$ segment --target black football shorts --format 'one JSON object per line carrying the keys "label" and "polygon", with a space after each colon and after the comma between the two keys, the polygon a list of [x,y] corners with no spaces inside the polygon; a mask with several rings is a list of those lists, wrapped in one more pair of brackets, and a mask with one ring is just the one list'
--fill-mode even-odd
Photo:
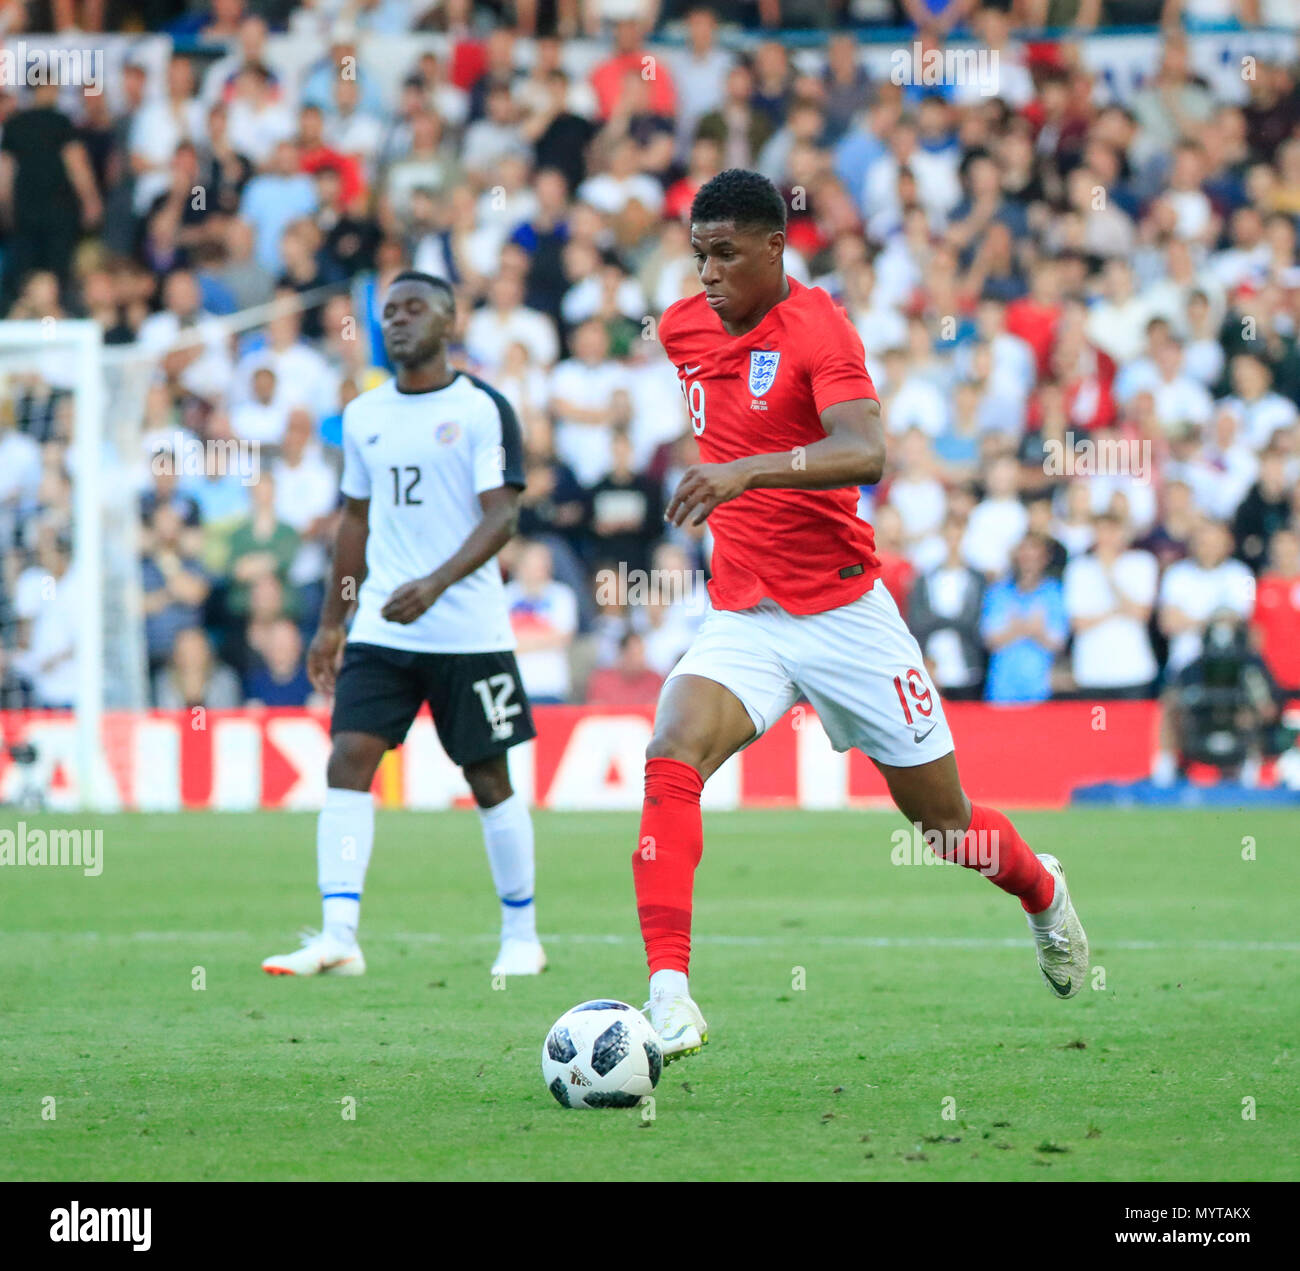
{"label": "black football shorts", "polygon": [[515,654],[511,651],[460,653],[413,652],[364,643],[347,643],[337,680],[330,735],[358,732],[381,737],[392,747],[402,744],[422,704],[428,703],[441,744],[450,758],[460,767],[504,753],[508,748],[537,736],[530,708],[520,680]]}

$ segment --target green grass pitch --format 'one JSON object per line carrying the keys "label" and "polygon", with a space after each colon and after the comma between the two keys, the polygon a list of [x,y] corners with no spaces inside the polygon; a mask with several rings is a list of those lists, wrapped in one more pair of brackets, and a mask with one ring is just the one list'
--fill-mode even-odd
{"label": "green grass pitch", "polygon": [[474,814],[380,813],[362,920],[369,975],[357,980],[268,978],[260,958],[292,947],[297,927],[317,922],[313,817],[299,813],[105,817],[102,876],[67,868],[0,868],[0,1177],[7,1179],[1296,1179],[1300,1148],[1297,1078],[1300,860],[1294,812],[1079,811],[1017,815],[1027,839],[1063,860],[1105,984],[1059,1002],[1041,984],[1017,903],[957,867],[891,864],[890,834],[903,823],[886,813],[784,812],[706,814],[706,855],[697,879],[694,991],[710,1023],[711,1045],[665,1070],[652,1111],[567,1112],[543,1088],[538,1055],[548,1025],[571,1004],[602,995],[642,1004],[645,985],[629,865],[637,821],[633,815],[538,813],[539,915],[552,967],[542,978],[491,985],[497,908]]}

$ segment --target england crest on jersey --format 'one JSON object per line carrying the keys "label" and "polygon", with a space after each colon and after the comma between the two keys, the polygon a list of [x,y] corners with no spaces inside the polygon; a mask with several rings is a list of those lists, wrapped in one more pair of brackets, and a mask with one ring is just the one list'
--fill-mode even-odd
{"label": "england crest on jersey", "polygon": [[748,383],[751,394],[756,397],[761,397],[767,393],[774,382],[781,354],[777,351],[765,351],[751,350]]}

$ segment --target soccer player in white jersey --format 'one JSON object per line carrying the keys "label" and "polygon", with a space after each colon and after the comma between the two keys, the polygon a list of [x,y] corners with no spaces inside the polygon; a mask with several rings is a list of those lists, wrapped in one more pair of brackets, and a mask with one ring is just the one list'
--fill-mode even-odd
{"label": "soccer player in white jersey", "polygon": [[327,793],[317,830],[318,879],[323,905],[323,928],[295,952],[266,959],[262,969],[276,975],[363,975],[366,966],[357,938],[361,895],[374,837],[373,779],[385,751],[402,743],[423,702],[428,702],[442,747],[462,769],[479,810],[491,871],[502,906],[502,942],[491,974],[532,975],[546,967],[534,916],[534,840],[529,809],[512,789],[505,755],[510,747],[535,737],[530,709],[520,681],[503,587],[495,557],[514,532],[523,477],[521,434],[512,408],[496,390],[447,364],[446,343],[455,322],[454,295],[445,281],[408,271],[395,278],[384,298],[381,330],[396,378],[357,397],[343,412],[343,513],[334,555],[332,582],[308,656],[308,672],[318,691],[334,697]]}

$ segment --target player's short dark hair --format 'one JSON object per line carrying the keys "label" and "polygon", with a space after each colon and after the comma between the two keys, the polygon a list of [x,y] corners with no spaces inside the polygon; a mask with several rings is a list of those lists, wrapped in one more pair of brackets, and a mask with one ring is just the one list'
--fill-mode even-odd
{"label": "player's short dark hair", "polygon": [[423,272],[415,270],[405,270],[396,275],[389,286],[404,282],[414,282],[429,286],[445,294],[453,309],[455,308],[455,294],[452,285],[445,279]]}
{"label": "player's short dark hair", "polygon": [[788,213],[784,201],[777,188],[768,178],[757,172],[732,167],[719,173],[703,185],[696,194],[692,204],[690,218],[692,222],[703,223],[732,221],[740,228],[773,231],[785,231]]}

